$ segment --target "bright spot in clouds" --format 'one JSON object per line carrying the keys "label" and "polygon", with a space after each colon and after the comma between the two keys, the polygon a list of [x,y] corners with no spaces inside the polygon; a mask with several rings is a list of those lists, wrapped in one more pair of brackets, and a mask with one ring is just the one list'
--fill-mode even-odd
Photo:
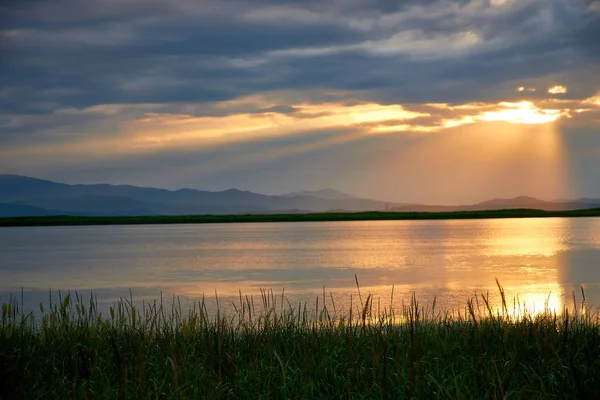
{"label": "bright spot in clouds", "polygon": [[533,87],[529,87],[519,86],[517,89],[518,92],[534,92],[537,90]]}
{"label": "bright spot in clouds", "polygon": [[563,94],[567,93],[567,87],[558,85],[557,85],[548,89],[548,93],[553,94]]}
{"label": "bright spot in clouds", "polygon": [[513,123],[528,124],[539,124],[553,122],[565,113],[561,110],[553,109],[547,110],[539,108],[529,101],[522,101],[524,102],[514,103],[504,102],[500,103],[499,110],[486,112],[475,118],[482,121],[501,121]]}
{"label": "bright spot in clouds", "polygon": [[[480,121],[491,122],[506,122],[516,124],[541,124],[553,122],[562,116],[568,116],[567,110],[551,109],[543,109],[528,101],[516,102],[518,103],[504,102],[499,103],[494,110],[488,110],[484,111],[486,105],[471,105],[459,106],[464,109],[472,109],[472,114],[456,119],[448,119],[443,122],[443,127],[453,127],[473,123]],[[481,111],[477,112],[479,107]]]}

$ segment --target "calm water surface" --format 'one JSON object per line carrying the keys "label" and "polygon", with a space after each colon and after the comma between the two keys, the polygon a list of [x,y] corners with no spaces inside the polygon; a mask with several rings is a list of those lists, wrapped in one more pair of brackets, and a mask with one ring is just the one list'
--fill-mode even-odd
{"label": "calm water surface", "polygon": [[407,300],[414,291],[422,303],[432,302],[435,295],[438,304],[447,309],[462,309],[473,293],[497,292],[495,278],[504,286],[510,299],[516,296],[532,310],[541,310],[546,305],[556,309],[572,301],[573,291],[584,287],[589,301],[600,306],[600,218],[549,218],[542,219],[445,220],[441,221],[394,221],[180,225],[0,228],[0,301],[6,301],[12,292],[20,298],[22,288],[26,307],[48,299],[49,290],[93,292],[102,304],[110,304],[120,297],[129,297],[129,290],[138,301],[177,294],[186,305],[205,294],[213,297],[216,290],[222,307],[228,308],[240,293],[257,296],[261,288],[274,290],[280,296],[283,289],[290,302],[313,301],[326,290],[328,302],[333,297],[338,308],[349,305],[351,295],[357,299],[355,273],[358,278],[362,294],[371,293],[384,305],[389,302],[394,284],[394,301]]}

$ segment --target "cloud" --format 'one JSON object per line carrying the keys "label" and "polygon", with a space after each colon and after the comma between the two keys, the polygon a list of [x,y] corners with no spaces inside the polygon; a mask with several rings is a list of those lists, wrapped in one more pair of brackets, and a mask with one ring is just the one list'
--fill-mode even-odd
{"label": "cloud", "polygon": [[445,132],[502,126],[517,130],[542,126],[568,126],[565,135],[597,126],[600,52],[600,13],[596,2],[581,0],[439,0],[317,1],[151,0],[27,1],[7,0],[0,4],[0,143],[1,167],[15,172],[36,166],[85,165],[115,174],[112,166],[151,164],[151,159],[171,165],[195,165],[193,154],[227,156],[228,149],[249,149],[256,154],[235,157],[242,161],[216,160],[204,171],[223,171],[261,163],[259,154],[267,154],[264,165],[300,156],[304,161],[323,151],[346,148],[350,153],[361,147],[384,151],[374,143],[400,146]]}
{"label": "cloud", "polygon": [[516,90],[519,92],[535,92],[537,89],[533,87],[531,87],[519,86]]}
{"label": "cloud", "polygon": [[[188,104],[149,103],[145,104],[114,104],[93,106],[81,109],[68,108],[56,110],[53,114],[7,115],[0,120],[2,131],[13,131],[0,152],[6,160],[16,161],[24,156],[41,157],[48,163],[78,162],[90,158],[111,160],[167,151],[212,151],[241,143],[259,143],[296,137],[318,138],[320,132],[353,132],[341,140],[321,138],[329,145],[349,140],[360,140],[370,135],[399,133],[406,135],[442,132],[446,129],[487,122],[501,122],[530,125],[554,123],[561,118],[581,118],[600,111],[600,103],[595,95],[585,100],[547,99],[542,101],[484,102],[456,104],[440,103],[389,105],[347,98],[344,93],[323,93],[319,95],[296,92],[274,92],[266,95],[254,95],[220,102]],[[29,137],[24,140],[19,132],[36,131],[34,141]],[[311,151],[312,145],[303,145],[291,153]],[[287,149],[272,154],[288,154]]]}
{"label": "cloud", "polygon": [[552,86],[552,87],[548,89],[548,93],[551,94],[566,94],[568,90],[567,91],[567,87],[563,86],[557,85],[556,86]]}
{"label": "cloud", "polygon": [[[599,20],[596,12],[576,3],[567,6],[558,1],[533,1],[493,3],[482,1],[446,1],[379,3],[350,2],[345,7],[335,2],[278,3],[260,2],[172,2],[149,1],[142,8],[139,1],[107,2],[76,2],[64,0],[53,2],[6,2],[3,9],[6,20],[2,43],[8,62],[3,62],[1,84],[16,93],[2,108],[43,112],[55,107],[131,102],[183,102],[225,100],[263,91],[306,88],[360,90],[395,90],[399,101],[446,101],[453,96],[474,101],[490,99],[483,87],[503,85],[518,79],[561,73],[576,77],[569,62],[578,61],[578,69],[597,60],[596,43],[588,40]],[[463,87],[461,92],[445,88],[455,82],[469,79],[473,88]],[[78,91],[73,95],[49,96],[47,90]],[[77,11],[65,16],[64,9]]]}

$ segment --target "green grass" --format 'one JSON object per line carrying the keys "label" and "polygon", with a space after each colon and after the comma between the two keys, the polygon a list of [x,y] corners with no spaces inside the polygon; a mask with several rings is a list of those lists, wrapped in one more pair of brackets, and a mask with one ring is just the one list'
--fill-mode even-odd
{"label": "green grass", "polygon": [[130,299],[120,301],[103,317],[92,299],[87,303],[78,296],[66,295],[45,311],[41,305],[39,314],[22,314],[14,300],[2,305],[0,334],[0,398],[47,399],[87,398],[186,399],[330,398],[509,399],[566,398],[591,399],[600,397],[600,334],[598,313],[590,311],[584,301],[559,315],[551,312],[514,318],[499,285],[503,306],[494,310],[487,295],[471,300],[460,314],[437,312],[434,305],[424,310],[413,295],[411,303],[373,313],[376,308],[372,296],[362,297],[346,310],[340,310],[325,296],[312,307],[287,303],[284,293],[263,292],[256,305],[251,297],[241,295],[231,315],[209,314],[203,299],[185,314],[177,301],[166,309],[160,301],[136,308]]}
{"label": "green grass", "polygon": [[53,226],[76,225],[109,225],[132,224],[171,224],[194,223],[231,223],[254,222],[295,222],[318,221],[356,221],[379,220],[419,220],[442,219],[478,219],[501,218],[566,217],[593,217],[600,216],[600,207],[595,209],[560,211],[547,211],[531,209],[517,209],[474,211],[436,212],[379,212],[375,211],[363,212],[338,212],[295,214],[259,214],[237,215],[199,215],[177,216],[150,216],[96,217],[74,216],[22,217],[0,218],[0,226]]}

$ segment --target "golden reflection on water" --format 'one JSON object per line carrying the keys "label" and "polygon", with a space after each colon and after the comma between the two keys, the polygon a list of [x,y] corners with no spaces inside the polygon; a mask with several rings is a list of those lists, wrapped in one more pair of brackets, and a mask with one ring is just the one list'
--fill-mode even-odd
{"label": "golden reflection on water", "polygon": [[[287,297],[312,301],[321,296],[321,288],[325,286],[326,295],[325,302],[333,302],[338,309],[349,308],[351,300],[358,307],[359,292],[352,272],[357,271],[362,298],[370,294],[378,310],[406,305],[414,293],[425,308],[431,307],[435,297],[438,308],[458,312],[465,311],[467,299],[488,294],[493,313],[503,313],[502,301],[495,283],[497,278],[505,291],[508,314],[513,317],[528,315],[532,316],[547,311],[561,313],[570,292],[565,294],[559,275],[559,254],[568,249],[569,219],[511,219],[506,220],[456,221],[435,221],[435,240],[417,240],[409,235],[381,235],[377,224],[366,222],[350,224],[355,234],[330,240],[299,244],[307,251],[313,246],[321,252],[319,262],[325,265],[340,264],[339,254],[343,252],[343,262],[355,269],[322,279],[308,279],[299,284],[293,279],[288,281],[275,277],[271,280],[265,275],[227,282],[221,281],[179,284],[176,291],[184,296],[198,297],[203,294],[214,295],[215,290],[222,297],[235,297],[240,294],[259,295],[261,288],[272,288],[279,293],[284,289]],[[403,227],[410,232],[429,226],[421,221],[402,221]],[[284,251],[298,247],[288,243],[278,243],[278,249]],[[381,268],[391,263],[393,267]],[[392,286],[395,294],[392,300]]]}
{"label": "golden reflection on water", "polygon": [[565,295],[561,286],[557,283],[552,285],[534,285],[520,288],[521,294],[516,295],[516,302],[513,307],[512,312],[509,308],[509,313],[514,316],[522,316],[526,314],[532,316],[546,312],[559,314],[563,312]]}
{"label": "golden reflection on water", "polygon": [[549,257],[554,255],[560,250],[564,248],[562,236],[548,235],[548,231],[563,231],[568,224],[568,219],[557,219],[535,218],[533,219],[495,220],[485,220],[482,229],[484,231],[486,248],[490,249],[494,255],[504,256],[505,255],[515,256],[526,255],[541,255]]}
{"label": "golden reflection on water", "polygon": [[[45,230],[26,230],[31,248],[16,251],[10,240],[20,243],[19,231],[12,231],[0,243],[8,268],[8,281],[0,282],[0,291],[25,289],[38,290],[45,299],[48,289],[69,289],[128,297],[130,287],[135,298],[149,300],[163,293],[168,300],[173,293],[190,302],[204,297],[213,299],[217,293],[222,307],[229,307],[241,294],[260,298],[262,289],[271,289],[295,305],[304,301],[314,306],[317,296],[321,305],[340,310],[356,307],[371,293],[378,310],[392,307],[397,310],[408,304],[414,294],[422,307],[431,307],[435,298],[437,310],[465,311],[468,299],[479,299],[488,293],[493,312],[501,312],[502,305],[495,279],[499,280],[505,291],[509,314],[516,316],[526,313],[534,315],[546,310],[560,313],[564,307],[571,307],[573,289],[580,299],[579,287],[585,284],[587,300],[600,306],[600,218],[561,219],[537,219],[449,220],[443,221],[381,221],[286,224],[238,224],[209,226],[95,227],[70,231],[64,228],[63,234],[50,237]],[[51,246],[41,247],[31,235],[38,235],[38,242],[51,241]],[[355,279],[355,274],[360,284],[360,296]]]}
{"label": "golden reflection on water", "polygon": [[477,230],[473,235],[480,238],[479,257],[473,257],[468,273],[463,274],[447,287],[452,291],[458,291],[461,287],[470,286],[478,289],[480,293],[491,293],[492,305],[495,312],[502,311],[499,291],[494,284],[496,278],[505,290],[509,306],[507,311],[512,315],[520,315],[527,313],[534,315],[544,311],[561,312],[563,305],[563,288],[558,275],[557,255],[568,249],[568,219],[538,219],[485,220],[476,226]]}

